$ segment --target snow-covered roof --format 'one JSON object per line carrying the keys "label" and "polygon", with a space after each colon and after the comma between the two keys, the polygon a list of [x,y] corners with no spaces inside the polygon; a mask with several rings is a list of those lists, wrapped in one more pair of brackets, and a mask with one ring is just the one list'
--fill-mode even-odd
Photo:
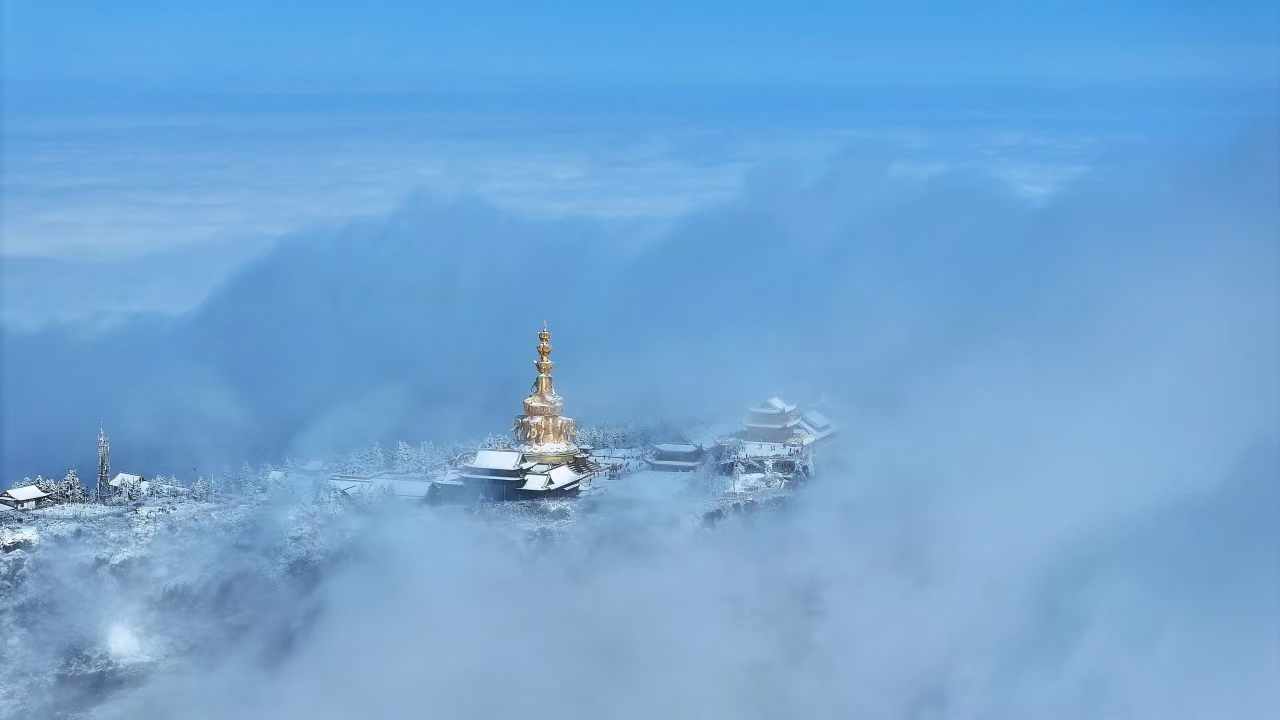
{"label": "snow-covered roof", "polygon": [[797,405],[789,404],[776,396],[772,396],[759,406],[751,408],[751,412],[766,413],[787,413],[795,410]]}
{"label": "snow-covered roof", "polygon": [[142,476],[135,474],[123,473],[119,473],[108,483],[110,486],[117,487],[138,483],[142,481]]}
{"label": "snow-covered roof", "polygon": [[522,452],[513,450],[479,450],[471,465],[477,468],[507,470],[515,470],[520,466],[522,458]]}
{"label": "snow-covered roof", "polygon": [[686,453],[699,451],[700,447],[694,444],[686,443],[658,443],[653,446],[656,451],[665,452]]}
{"label": "snow-covered roof", "polygon": [[830,420],[825,415],[818,411],[814,410],[809,410],[802,413],[802,418],[813,428],[820,431],[825,429],[831,425]]}
{"label": "snow-covered roof", "polygon": [[271,470],[267,475],[267,479],[271,481],[280,481],[285,479],[286,475],[285,471],[279,470]]}
{"label": "snow-covered roof", "polygon": [[526,490],[544,490],[551,484],[551,478],[545,474],[529,474],[525,476],[525,481],[521,489]]}
{"label": "snow-covered roof", "polygon": [[561,486],[577,480],[581,477],[573,468],[567,465],[561,465],[552,469],[549,474],[553,486]]}
{"label": "snow-covered roof", "polygon": [[9,489],[3,494],[9,497],[16,501],[23,502],[40,499],[48,496],[49,494],[43,491],[37,485],[28,485]]}

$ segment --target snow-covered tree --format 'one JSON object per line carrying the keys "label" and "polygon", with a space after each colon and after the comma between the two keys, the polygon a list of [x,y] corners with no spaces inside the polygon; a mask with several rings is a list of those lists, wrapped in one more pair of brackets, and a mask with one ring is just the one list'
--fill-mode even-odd
{"label": "snow-covered tree", "polygon": [[378,472],[384,470],[387,464],[386,454],[380,443],[375,441],[373,445],[367,450],[367,455],[366,464],[369,471],[374,472]]}
{"label": "snow-covered tree", "polygon": [[72,503],[82,503],[86,501],[88,496],[75,468],[69,468],[59,486],[62,501]]}
{"label": "snow-covered tree", "polygon": [[253,469],[251,465],[246,461],[242,465],[237,475],[237,485],[240,492],[247,495],[257,495],[265,489],[262,480],[261,474]]}
{"label": "snow-covered tree", "polygon": [[210,499],[212,495],[212,487],[210,482],[201,474],[192,484],[190,490],[190,496],[193,500],[200,501],[206,501]]}
{"label": "snow-covered tree", "polygon": [[510,448],[513,442],[509,436],[504,434],[500,435],[491,433],[484,438],[477,446],[481,449],[499,449]]}
{"label": "snow-covered tree", "polygon": [[447,465],[452,454],[449,448],[438,446],[430,442],[425,441],[420,444],[419,452],[421,460],[420,472],[427,473],[431,473],[436,472]]}
{"label": "snow-covered tree", "polygon": [[416,449],[404,441],[399,441],[396,448],[394,469],[398,472],[412,472],[420,469],[420,456]]}
{"label": "snow-covered tree", "polygon": [[598,426],[592,425],[585,425],[578,428],[577,435],[577,440],[580,445],[597,448],[603,446],[603,434]]}
{"label": "snow-covered tree", "polygon": [[287,471],[272,465],[266,465],[260,471],[260,475],[262,479],[262,487],[266,492],[275,493],[280,491],[289,489],[288,476]]}

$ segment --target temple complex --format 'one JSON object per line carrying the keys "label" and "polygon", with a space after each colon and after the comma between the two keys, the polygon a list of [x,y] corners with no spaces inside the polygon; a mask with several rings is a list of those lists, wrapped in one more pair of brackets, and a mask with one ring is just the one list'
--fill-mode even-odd
{"label": "temple complex", "polygon": [[748,410],[737,436],[721,442],[718,457],[722,473],[735,477],[735,488],[775,484],[787,485],[804,481],[813,474],[813,446],[837,433],[837,429],[826,416],[815,410],[802,411],[795,405],[774,396]]}
{"label": "temple complex", "polygon": [[545,325],[538,334],[536,374],[530,393],[523,401],[523,413],[515,418],[513,429],[515,447],[479,450],[471,461],[460,469],[456,478],[437,483],[438,492],[460,491],[490,499],[518,499],[576,494],[601,469],[576,443],[576,426],[574,420],[563,415],[564,399],[556,392],[552,375],[554,364],[550,358],[552,350],[550,330]]}

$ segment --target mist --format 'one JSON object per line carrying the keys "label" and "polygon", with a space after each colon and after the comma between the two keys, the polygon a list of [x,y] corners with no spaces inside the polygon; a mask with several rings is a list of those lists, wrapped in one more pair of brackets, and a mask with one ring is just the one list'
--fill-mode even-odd
{"label": "mist", "polygon": [[1280,706],[1280,531],[1273,519],[1280,470],[1278,358],[1280,183],[1276,126],[1266,123],[1175,154],[1165,145],[1122,154],[1053,195],[1030,202],[991,173],[964,164],[904,173],[898,155],[878,142],[852,142],[813,165],[760,167],[735,196],[681,215],[658,230],[598,216],[534,217],[479,198],[417,194],[389,212],[285,235],[188,312],[90,332],[61,326],[4,336],[4,471],[55,462],[106,422],[126,463],[177,469],[340,452],[372,441],[465,439],[505,429],[528,380],[534,331],[547,319],[556,335],[557,384],[580,422],[725,419],[769,392],[826,404],[843,425],[839,443],[822,451],[819,478],[780,509],[738,513],[709,528],[694,510],[698,489],[629,487],[552,511],[568,518],[388,506],[350,514],[289,495],[184,525],[159,523],[145,559],[102,558],[84,541],[11,569],[29,588],[6,620],[13,642],[0,648],[0,666],[56,667],[67,654],[102,652],[142,668],[121,687],[92,687],[28,707],[104,718],[409,716],[486,717],[516,712],[542,717],[1259,717]]}

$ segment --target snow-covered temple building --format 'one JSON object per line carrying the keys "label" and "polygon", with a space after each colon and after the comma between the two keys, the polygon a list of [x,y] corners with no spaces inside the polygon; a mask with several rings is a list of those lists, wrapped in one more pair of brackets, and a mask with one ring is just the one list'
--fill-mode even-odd
{"label": "snow-covered temple building", "polygon": [[648,467],[654,470],[666,472],[691,472],[701,468],[708,455],[704,447],[698,444],[687,442],[665,442],[653,444],[646,455],[646,460]]}
{"label": "snow-covered temple building", "polygon": [[772,443],[800,443],[806,445],[828,438],[836,432],[836,428],[826,416],[815,410],[800,411],[798,407],[774,396],[757,406],[749,408],[743,422],[742,439],[749,442]]}
{"label": "snow-covered temple building", "polygon": [[0,503],[16,509],[25,510],[38,508],[51,501],[50,495],[42,490],[35,484],[12,488],[0,494]]}
{"label": "snow-covered temple building", "polygon": [[563,415],[563,399],[555,390],[552,374],[554,364],[551,360],[551,334],[545,326],[538,334],[538,360],[533,364],[537,373],[531,392],[523,401],[523,413],[515,418],[513,432],[516,445],[511,448],[482,449],[451,478],[435,482],[432,493],[438,497],[459,493],[491,499],[524,499],[577,494],[602,469],[576,443],[576,426],[574,420]]}
{"label": "snow-covered temple building", "polygon": [[815,410],[802,411],[796,406],[774,396],[759,405],[749,408],[743,420],[743,427],[734,438],[722,442],[718,456],[721,472],[751,484],[786,485],[805,480],[813,474],[812,448],[815,444],[834,435],[837,429],[826,416]]}
{"label": "snow-covered temple building", "polygon": [[749,408],[743,422],[744,428],[742,436],[744,440],[757,442],[784,443],[793,438],[799,432],[800,416],[796,405],[787,403],[775,396],[757,406]]}

